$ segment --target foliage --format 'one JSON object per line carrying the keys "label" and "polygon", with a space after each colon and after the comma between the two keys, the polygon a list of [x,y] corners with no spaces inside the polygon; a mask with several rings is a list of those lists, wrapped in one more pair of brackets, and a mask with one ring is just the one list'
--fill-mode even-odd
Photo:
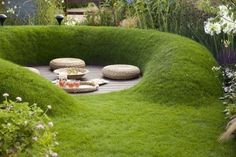
{"label": "foliage", "polygon": [[231,66],[227,65],[228,66],[220,67],[214,67],[211,69],[219,74],[218,72],[223,75],[223,80],[222,87],[224,91],[224,95],[221,97],[220,98],[225,106],[225,108],[224,112],[227,120],[229,121],[227,125],[224,133],[220,136],[219,141],[222,142],[228,141],[234,137],[235,137],[236,129],[236,72],[235,65],[233,66],[232,64]]}
{"label": "foliage", "polygon": [[7,24],[12,25],[26,25],[24,24],[33,25],[39,25],[54,24],[55,22],[55,17],[54,19],[55,14],[58,14],[62,12],[63,8],[64,0],[59,0],[61,1],[55,0],[25,0],[21,1],[13,0],[0,0],[0,9],[1,13],[5,13],[8,17],[6,21]]}
{"label": "foliage", "polygon": [[[46,109],[47,104],[54,104],[52,116],[58,135],[59,145],[57,151],[60,155],[73,157],[82,156],[96,157],[113,156],[138,156],[147,157],[152,156],[201,157],[211,156],[218,157],[235,157],[235,143],[227,143],[223,146],[217,142],[217,136],[222,132],[225,121],[221,112],[224,108],[217,99],[221,94],[221,85],[211,69],[216,63],[209,51],[201,45],[186,38],[171,34],[150,30],[108,28],[104,27],[82,27],[30,26],[28,27],[0,27],[0,66],[5,67],[0,69],[0,92],[9,91],[15,96],[20,95],[30,103],[37,102],[42,109]],[[48,65],[49,61],[57,57],[77,57],[85,60],[88,65],[103,65],[120,63],[133,64],[140,67],[143,75],[140,83],[132,89],[107,94],[70,96],[43,78],[13,63],[24,65]]]}
{"label": "foliage", "polygon": [[[211,35],[213,38],[215,42],[215,50],[217,58],[220,62],[222,64],[232,64],[236,62],[235,53],[236,50],[235,43],[236,25],[236,20],[235,16],[236,16],[234,13],[233,8],[227,5],[220,5],[217,12],[217,16],[213,18],[209,18],[205,23],[205,27],[204,28],[206,33]],[[223,52],[219,53],[219,45],[216,43],[215,36],[219,35],[217,36],[221,35],[223,44],[222,49]],[[226,61],[224,58],[227,57],[230,59],[229,62],[226,62],[222,63],[222,59]]]}
{"label": "foliage", "polygon": [[[91,25],[122,26],[122,21],[126,19],[130,19],[134,18],[137,19],[139,28],[148,29],[158,29],[159,31],[170,32],[182,35],[190,38],[204,45],[217,57],[216,48],[217,46],[217,53],[221,47],[222,43],[221,38],[223,37],[214,37],[214,41],[212,38],[205,34],[203,25],[206,20],[217,13],[216,5],[224,2],[213,0],[200,0],[196,1],[192,0],[116,0],[118,1],[110,0],[106,0],[98,7],[98,11],[94,12],[87,13],[87,24]],[[232,5],[229,1],[225,1],[224,3],[229,5],[229,3]]]}
{"label": "foliage", "polygon": [[[49,118],[46,114],[47,110],[44,113],[35,103],[31,106],[27,103],[21,103],[22,99],[23,98],[17,97],[15,102],[8,99],[9,95],[6,93],[2,95],[5,97],[5,101],[0,106],[0,156],[6,157],[10,156],[14,156],[21,153],[24,153],[32,157],[32,148],[37,148],[36,152],[38,156],[43,156],[48,155],[56,157],[57,155],[53,150],[56,144],[55,141],[56,134],[52,130],[53,124]],[[48,106],[48,109],[51,109],[51,106]]]}

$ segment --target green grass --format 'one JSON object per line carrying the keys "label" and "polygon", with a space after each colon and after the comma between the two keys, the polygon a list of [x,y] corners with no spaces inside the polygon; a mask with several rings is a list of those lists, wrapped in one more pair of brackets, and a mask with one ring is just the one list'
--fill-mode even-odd
{"label": "green grass", "polygon": [[[129,156],[186,157],[228,157],[235,156],[235,143],[219,144],[216,140],[224,128],[225,122],[222,111],[224,107],[217,98],[221,95],[220,81],[210,69],[216,62],[206,48],[186,38],[166,33],[161,33],[156,31],[130,30],[114,28],[98,27],[52,27],[0,27],[0,68],[0,87],[0,93],[8,92],[14,97],[19,95],[31,103],[36,102],[44,109],[47,105],[53,105],[51,116],[55,122],[58,131],[60,145],[57,150],[61,156],[99,156],[103,157],[108,156]],[[22,68],[15,64],[26,65],[43,65],[48,64],[50,60],[57,57],[78,57],[84,59],[87,64],[100,65],[119,63],[133,64],[139,66],[144,74],[140,83],[129,90],[107,94],[103,94],[87,96],[71,96],[54,86],[48,81]]]}

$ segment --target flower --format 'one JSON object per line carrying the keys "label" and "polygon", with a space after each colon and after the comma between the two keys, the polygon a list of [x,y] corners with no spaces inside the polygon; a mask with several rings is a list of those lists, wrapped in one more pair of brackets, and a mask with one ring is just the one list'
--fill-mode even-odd
{"label": "flower", "polygon": [[16,97],[16,101],[19,102],[23,101],[22,100],[22,98],[20,97]]}
{"label": "flower", "polygon": [[0,3],[3,5],[6,3],[3,1]]}
{"label": "flower", "polygon": [[59,155],[55,152],[52,152],[50,153],[51,157],[57,157]]}
{"label": "flower", "polygon": [[37,141],[38,139],[36,136],[32,138],[34,140],[32,141]]}
{"label": "flower", "polygon": [[215,22],[214,23],[212,18],[209,18],[207,22],[205,22],[205,26],[204,27],[205,33],[210,34],[212,37],[214,34],[218,34],[217,35],[221,33],[221,25],[219,23]]}
{"label": "flower", "polygon": [[44,129],[46,127],[42,124],[38,124],[36,127],[36,129]]}
{"label": "flower", "polygon": [[3,96],[4,97],[8,97],[10,95],[8,93],[4,93]]}
{"label": "flower", "polygon": [[221,66],[217,67],[213,66],[212,69],[212,71],[219,71],[221,68]]}
{"label": "flower", "polygon": [[47,107],[49,110],[52,109],[51,105],[48,105]]}
{"label": "flower", "polygon": [[15,14],[15,12],[14,8],[9,8],[9,10],[8,8],[6,12],[13,15]]}
{"label": "flower", "polygon": [[53,122],[49,122],[48,125],[49,127],[53,127],[54,126]]}
{"label": "flower", "polygon": [[225,16],[229,14],[229,12],[228,7],[224,5],[221,5],[217,8],[219,8],[219,10],[218,14],[221,16]]}

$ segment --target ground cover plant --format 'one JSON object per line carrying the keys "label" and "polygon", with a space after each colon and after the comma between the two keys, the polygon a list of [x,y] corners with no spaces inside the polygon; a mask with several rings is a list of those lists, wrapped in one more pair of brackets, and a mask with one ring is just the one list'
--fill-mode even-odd
{"label": "ground cover plant", "polygon": [[[9,94],[4,92],[3,96],[5,100],[0,105],[0,123],[1,121],[0,130],[0,156],[4,157],[17,156],[21,154],[25,156],[33,156],[37,153],[37,156],[51,156],[55,157],[58,156],[56,152],[52,152],[57,143],[55,140],[56,138],[56,133],[52,131],[53,123],[50,119],[46,114],[49,109],[51,109],[51,105],[48,105],[48,109],[46,111],[42,111],[36,104],[30,105],[27,103],[22,103],[22,97],[16,97],[16,100],[13,101],[9,99]],[[31,152],[33,147],[35,151]]]}
{"label": "ground cover plant", "polygon": [[[0,68],[0,93],[8,92],[15,96],[21,95],[23,99],[32,103],[37,102],[44,111],[48,105],[54,105],[53,110],[50,115],[54,122],[58,135],[59,145],[56,151],[61,156],[154,156],[165,157],[169,156],[190,157],[203,157],[207,156],[218,157],[230,157],[235,155],[235,143],[231,141],[222,145],[217,140],[224,129],[225,123],[224,116],[221,111],[225,108],[218,99],[222,94],[220,81],[212,70],[212,67],[217,65],[216,61],[206,48],[189,39],[175,35],[151,30],[130,30],[115,28],[97,27],[29,27],[0,27],[0,66],[5,68]],[[48,81],[37,75],[30,72],[18,65],[47,65],[51,59],[58,57],[66,57],[68,56],[81,58],[91,65],[102,65],[118,63],[134,64],[140,67],[143,73],[143,78],[138,85],[128,90],[107,94],[84,96],[71,96],[54,86]]]}

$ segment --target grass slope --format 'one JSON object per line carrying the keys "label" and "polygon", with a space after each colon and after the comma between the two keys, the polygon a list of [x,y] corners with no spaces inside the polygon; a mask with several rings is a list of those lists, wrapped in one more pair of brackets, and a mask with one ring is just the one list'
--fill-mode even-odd
{"label": "grass slope", "polygon": [[[214,157],[235,156],[235,145],[231,143],[222,145],[217,142],[217,138],[224,128],[224,121],[222,112],[223,108],[217,99],[221,95],[220,83],[211,70],[212,66],[216,64],[213,58],[206,48],[188,39],[170,34],[153,31],[131,30],[99,27],[27,27],[6,27],[0,28],[0,66],[5,68],[0,68],[0,93],[8,92],[15,96],[21,95],[26,100],[30,102],[36,102],[44,108],[48,104],[53,106],[53,118],[59,131],[60,146],[58,150],[62,156],[151,156],[166,157],[170,156],[189,157]],[[73,97],[60,90],[41,77],[31,73],[13,63],[29,65],[47,64],[52,59],[57,57],[78,57],[83,59],[89,64],[97,64],[104,65],[114,63],[127,63],[139,66],[143,72],[143,78],[140,84],[128,90],[109,94]]]}

